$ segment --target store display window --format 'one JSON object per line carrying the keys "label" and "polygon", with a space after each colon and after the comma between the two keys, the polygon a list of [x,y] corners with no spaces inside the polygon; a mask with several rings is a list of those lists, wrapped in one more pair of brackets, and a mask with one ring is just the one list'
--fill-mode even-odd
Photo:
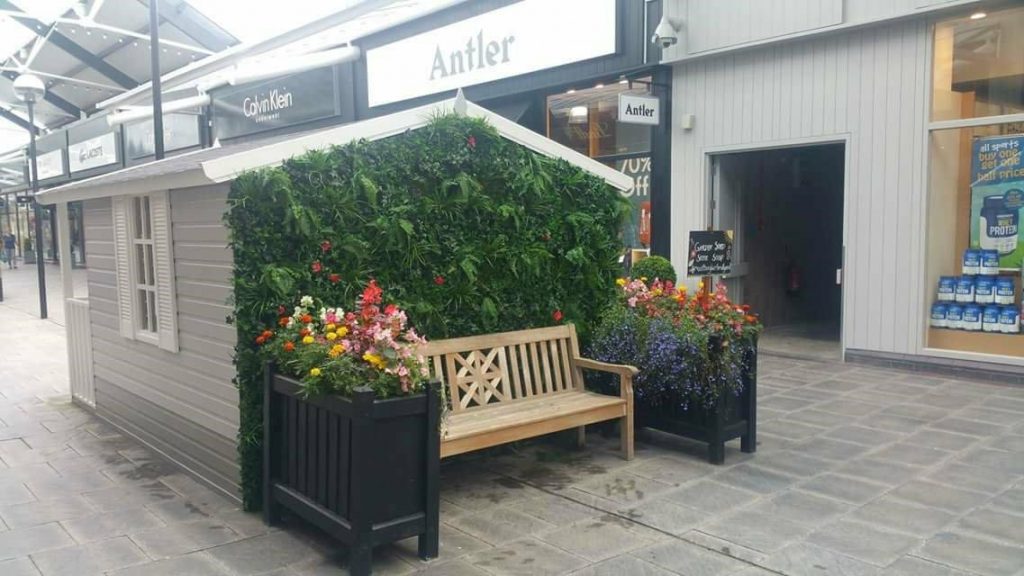
{"label": "store display window", "polygon": [[[1024,124],[1012,116],[1024,110],[1024,9],[1013,9],[976,18],[967,17],[936,25],[933,107],[934,119],[948,121],[931,127],[929,134],[930,171],[928,209],[927,267],[930,302],[927,346],[932,349],[1024,357],[1024,341],[1020,323],[1024,277],[1024,235],[1020,229],[1024,204]],[[971,125],[956,127],[957,122],[968,120]]]}
{"label": "store display window", "polygon": [[634,187],[622,194],[634,205],[632,215],[623,232],[623,242],[629,258],[637,257],[649,251],[651,236],[651,158],[650,154],[652,134],[650,126],[619,122],[619,94],[646,95],[650,93],[650,78],[630,81],[625,80],[583,89],[572,89],[547,97],[547,137],[633,177]]}

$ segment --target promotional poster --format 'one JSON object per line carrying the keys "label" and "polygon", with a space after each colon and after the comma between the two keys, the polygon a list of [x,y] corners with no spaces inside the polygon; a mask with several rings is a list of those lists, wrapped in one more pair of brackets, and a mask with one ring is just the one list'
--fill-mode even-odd
{"label": "promotional poster", "polygon": [[979,138],[974,141],[972,149],[971,194],[971,246],[998,251],[1000,259],[1000,268],[1006,270],[1020,270],[1024,259],[1024,237],[1020,232],[1021,209],[1024,202],[1024,135]]}

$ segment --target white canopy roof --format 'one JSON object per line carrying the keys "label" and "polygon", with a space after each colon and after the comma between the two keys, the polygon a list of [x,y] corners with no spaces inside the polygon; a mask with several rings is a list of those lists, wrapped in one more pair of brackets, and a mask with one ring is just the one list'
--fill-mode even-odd
{"label": "white canopy roof", "polygon": [[290,137],[256,147],[240,145],[236,153],[233,148],[207,149],[165,159],[53,188],[39,193],[37,197],[40,203],[49,204],[120,195],[198,186],[230,181],[245,171],[282,164],[285,160],[312,150],[318,150],[359,140],[376,140],[427,126],[435,116],[454,112],[469,117],[485,119],[502,137],[546,156],[563,159],[600,178],[620,190],[628,190],[633,186],[632,178],[478,105],[466,101],[460,92],[455,98],[367,120]]}

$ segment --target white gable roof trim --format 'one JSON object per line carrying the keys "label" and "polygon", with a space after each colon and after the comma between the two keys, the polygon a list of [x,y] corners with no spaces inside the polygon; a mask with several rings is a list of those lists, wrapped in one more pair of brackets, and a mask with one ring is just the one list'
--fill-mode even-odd
{"label": "white gable roof trim", "polygon": [[[231,181],[245,171],[281,165],[286,160],[312,150],[322,150],[334,145],[342,145],[359,140],[377,140],[427,126],[436,116],[453,113],[486,120],[502,137],[545,156],[560,158],[598,177],[619,190],[629,190],[633,185],[632,178],[624,174],[465,99],[460,91],[455,98],[374,118],[322,130],[212,159],[202,160],[203,150],[158,161],[187,162],[192,155],[198,156],[194,164],[183,166],[180,171],[152,176],[142,169],[159,163],[145,164],[53,188],[39,193],[39,202],[46,204],[211,184]],[[132,171],[138,172],[138,179],[132,180]]]}

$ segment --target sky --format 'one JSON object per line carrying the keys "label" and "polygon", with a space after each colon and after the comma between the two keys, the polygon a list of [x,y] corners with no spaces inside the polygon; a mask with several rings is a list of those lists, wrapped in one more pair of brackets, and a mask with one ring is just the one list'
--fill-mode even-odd
{"label": "sky", "polygon": [[[259,41],[356,4],[361,0],[248,0],[244,2],[219,0],[187,0],[190,4],[209,18],[244,42]],[[288,7],[282,11],[282,6]]]}

